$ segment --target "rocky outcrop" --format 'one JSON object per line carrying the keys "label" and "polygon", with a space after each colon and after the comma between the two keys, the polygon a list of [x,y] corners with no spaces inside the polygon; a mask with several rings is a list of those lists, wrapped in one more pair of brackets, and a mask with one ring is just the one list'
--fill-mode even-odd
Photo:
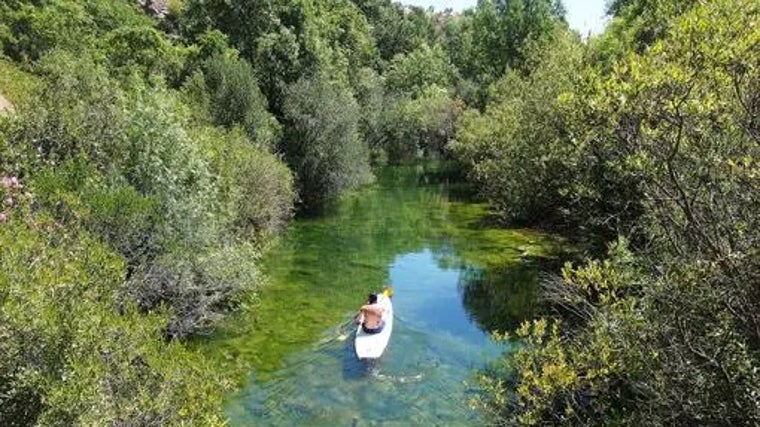
{"label": "rocky outcrop", "polygon": [[148,13],[153,16],[161,19],[165,17],[168,13],[168,0],[138,0],[139,5]]}

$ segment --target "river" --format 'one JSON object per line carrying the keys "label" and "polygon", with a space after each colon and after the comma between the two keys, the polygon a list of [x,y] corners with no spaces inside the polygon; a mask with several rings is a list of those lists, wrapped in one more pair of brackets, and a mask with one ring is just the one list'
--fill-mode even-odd
{"label": "river", "polygon": [[[537,269],[540,262],[560,244],[549,236],[529,230],[507,230],[491,225],[485,206],[459,197],[465,188],[451,182],[441,165],[386,168],[378,172],[378,183],[345,196],[329,215],[296,221],[262,261],[269,282],[242,315],[211,341],[214,353],[248,373],[239,391],[229,397],[226,410],[231,425],[378,426],[454,426],[481,425],[488,420],[468,406],[477,389],[474,373],[510,349],[510,344],[493,342],[488,331],[513,329],[536,310]],[[391,342],[382,358],[374,363],[359,362],[352,351],[352,316],[369,292],[382,290],[386,284],[393,285],[395,320]]]}

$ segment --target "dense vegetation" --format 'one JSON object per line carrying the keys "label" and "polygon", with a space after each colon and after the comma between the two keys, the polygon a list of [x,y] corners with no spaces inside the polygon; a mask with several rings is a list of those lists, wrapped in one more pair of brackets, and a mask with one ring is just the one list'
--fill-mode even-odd
{"label": "dense vegetation", "polygon": [[760,310],[757,207],[760,28],[756,1],[614,0],[608,6],[612,21],[604,33],[585,41],[565,24],[560,0],[483,0],[465,13],[436,13],[383,0],[173,0],[159,13],[132,0],[10,0],[0,4],[0,93],[15,105],[0,117],[0,424],[221,424],[221,395],[231,383],[186,346],[187,338],[212,333],[219,320],[242,305],[266,281],[258,268],[258,256],[296,213],[320,213],[344,192],[373,181],[372,166],[412,162],[424,156],[453,158],[502,222],[547,227],[573,238],[590,256],[543,283],[551,311],[516,331],[524,346],[483,374],[484,396],[475,402],[499,424],[633,423],[668,424],[760,424]]}
{"label": "dense vegetation", "polygon": [[13,0],[0,4],[0,93],[14,108],[0,113],[0,245],[0,425],[60,424],[199,425],[222,423],[221,396],[233,383],[188,347],[188,339],[212,333],[222,317],[248,303],[265,281],[257,259],[295,213],[319,213],[343,192],[373,181],[371,165],[409,162],[422,155],[441,155],[463,108],[452,87],[458,76],[437,33],[433,13],[384,1],[208,1],[160,2],[121,0]]}
{"label": "dense vegetation", "polygon": [[488,392],[477,404],[491,412],[497,424],[538,424],[757,425],[760,421],[760,299],[757,219],[760,52],[759,3],[741,0],[717,0],[706,2],[629,0],[610,3],[613,19],[605,33],[581,45],[575,36],[556,30],[547,41],[524,45],[520,62],[509,66],[490,88],[485,110],[467,112],[452,147],[498,215],[506,221],[539,224],[562,231],[588,248],[590,260],[567,265],[559,276],[544,281],[544,293],[552,309],[545,317],[527,322],[515,334],[524,344],[519,352],[498,362],[481,377]]}

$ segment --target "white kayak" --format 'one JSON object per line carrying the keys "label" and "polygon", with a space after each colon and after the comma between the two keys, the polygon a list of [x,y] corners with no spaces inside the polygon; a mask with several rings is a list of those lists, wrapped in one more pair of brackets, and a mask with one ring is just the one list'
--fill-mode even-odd
{"label": "white kayak", "polygon": [[389,341],[393,326],[393,309],[391,299],[384,293],[380,293],[378,297],[377,303],[384,307],[385,310],[383,316],[384,326],[380,333],[373,334],[369,334],[363,331],[361,324],[358,326],[355,339],[355,348],[358,359],[375,359],[380,357],[383,353]]}

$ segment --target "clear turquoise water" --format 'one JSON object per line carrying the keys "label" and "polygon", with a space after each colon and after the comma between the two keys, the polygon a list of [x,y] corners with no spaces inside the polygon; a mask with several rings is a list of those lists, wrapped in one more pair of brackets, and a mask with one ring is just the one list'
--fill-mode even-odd
{"label": "clear turquoise water", "polygon": [[[228,400],[227,412],[231,425],[377,426],[482,425],[488,421],[467,404],[477,391],[473,374],[509,348],[491,341],[489,330],[510,330],[535,310],[536,260],[551,252],[557,243],[545,235],[526,230],[505,230],[489,226],[484,205],[456,200],[458,190],[437,167],[388,168],[380,173],[377,184],[345,197],[332,213],[320,218],[297,221],[264,261],[271,282],[261,292],[256,303],[211,342],[212,354],[248,373],[242,388]],[[353,353],[351,317],[368,292],[381,290],[385,284],[393,285],[395,321],[391,341],[382,358],[372,363],[358,361]]]}

